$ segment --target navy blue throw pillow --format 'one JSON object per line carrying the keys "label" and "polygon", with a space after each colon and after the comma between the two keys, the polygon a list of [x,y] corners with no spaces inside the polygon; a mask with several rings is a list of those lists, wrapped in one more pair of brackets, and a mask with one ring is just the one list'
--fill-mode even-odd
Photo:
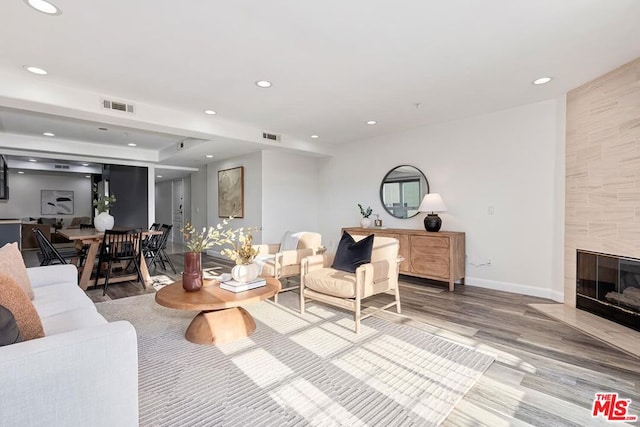
{"label": "navy blue throw pillow", "polygon": [[14,317],[12,312],[8,309],[1,305],[0,306],[0,346],[8,345],[23,341],[22,336],[18,328]]}
{"label": "navy blue throw pillow", "polygon": [[374,235],[372,234],[361,240],[356,242],[352,236],[345,231],[342,236],[337,248],[335,257],[332,266],[335,269],[352,273],[361,265],[371,262],[371,257],[374,239]]}

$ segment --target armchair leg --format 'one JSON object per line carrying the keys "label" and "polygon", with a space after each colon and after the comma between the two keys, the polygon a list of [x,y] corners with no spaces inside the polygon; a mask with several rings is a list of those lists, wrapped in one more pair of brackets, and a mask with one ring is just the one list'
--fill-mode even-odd
{"label": "armchair leg", "polygon": [[301,287],[300,294],[300,311],[301,315],[304,315],[305,313],[305,299],[304,297],[302,288]]}
{"label": "armchair leg", "polygon": [[274,301],[277,305],[278,301],[278,294],[280,293],[276,293],[274,296]]}
{"label": "armchair leg", "polygon": [[396,310],[399,315],[401,312],[400,294],[399,291],[399,285],[396,285],[395,292],[395,294]]}

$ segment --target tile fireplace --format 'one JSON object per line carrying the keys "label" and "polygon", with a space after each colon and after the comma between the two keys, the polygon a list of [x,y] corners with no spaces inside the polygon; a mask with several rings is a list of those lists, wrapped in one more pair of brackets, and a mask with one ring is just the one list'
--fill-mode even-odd
{"label": "tile fireplace", "polygon": [[634,329],[640,331],[640,259],[616,256],[589,251],[577,250],[576,307],[579,308]]}

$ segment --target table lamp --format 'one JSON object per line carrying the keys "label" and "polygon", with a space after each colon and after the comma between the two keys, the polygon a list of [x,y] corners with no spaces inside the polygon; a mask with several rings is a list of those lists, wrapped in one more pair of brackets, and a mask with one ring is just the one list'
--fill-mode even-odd
{"label": "table lamp", "polygon": [[445,212],[447,209],[440,195],[436,193],[431,193],[425,195],[418,209],[421,212],[428,212],[428,215],[424,219],[424,225],[426,230],[430,232],[436,232],[440,230],[442,224],[442,220],[437,214],[437,212]]}

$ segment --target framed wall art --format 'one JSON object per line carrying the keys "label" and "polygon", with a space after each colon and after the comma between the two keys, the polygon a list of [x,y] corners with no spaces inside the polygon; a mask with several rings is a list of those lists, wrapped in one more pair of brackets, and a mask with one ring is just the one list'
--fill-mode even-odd
{"label": "framed wall art", "polygon": [[74,191],[56,190],[41,190],[41,215],[70,215],[74,213]]}
{"label": "framed wall art", "polygon": [[227,218],[231,216],[238,218],[244,218],[244,166],[228,169],[218,171],[218,216],[222,218]]}

